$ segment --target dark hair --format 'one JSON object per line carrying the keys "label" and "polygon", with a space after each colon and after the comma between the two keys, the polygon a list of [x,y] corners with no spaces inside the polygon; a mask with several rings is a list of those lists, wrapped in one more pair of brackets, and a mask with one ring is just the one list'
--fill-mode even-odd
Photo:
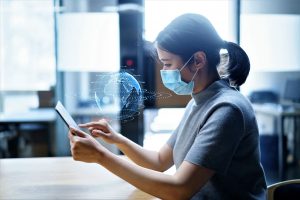
{"label": "dark hair", "polygon": [[250,64],[248,56],[240,46],[234,43],[223,41],[216,31],[215,29],[208,19],[201,15],[197,14],[183,14],[175,19],[159,33],[156,39],[156,44],[161,48],[171,53],[173,53],[179,56],[186,62],[195,52],[200,51],[206,52],[205,53],[210,67],[217,67],[220,62],[220,49],[227,49],[229,57],[229,61],[225,68],[223,67],[224,74],[219,73],[221,77],[227,77],[233,85],[238,86],[242,85],[245,82],[250,70]]}

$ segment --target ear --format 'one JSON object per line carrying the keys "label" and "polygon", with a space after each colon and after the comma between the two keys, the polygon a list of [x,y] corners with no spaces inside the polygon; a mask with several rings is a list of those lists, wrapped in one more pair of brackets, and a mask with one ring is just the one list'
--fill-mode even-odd
{"label": "ear", "polygon": [[194,62],[196,70],[202,69],[207,63],[206,55],[203,51],[199,51],[195,53],[194,56]]}

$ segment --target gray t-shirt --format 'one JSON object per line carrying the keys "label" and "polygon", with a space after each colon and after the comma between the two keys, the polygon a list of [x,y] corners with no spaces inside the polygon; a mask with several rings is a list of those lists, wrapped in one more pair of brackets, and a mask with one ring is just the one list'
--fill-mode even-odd
{"label": "gray t-shirt", "polygon": [[215,175],[194,195],[192,199],[207,199],[211,200],[218,199],[226,200],[241,199],[241,200],[260,199],[266,199],[266,185],[264,173],[260,163],[260,154],[258,129],[254,112],[250,103],[245,97],[229,85],[228,81],[224,80],[220,80],[211,84],[209,87],[197,94],[193,94],[191,100],[187,106],[183,117],[179,125],[173,133],[167,143],[173,148],[173,158],[176,168],[179,168],[183,161],[189,162],[215,171]]}

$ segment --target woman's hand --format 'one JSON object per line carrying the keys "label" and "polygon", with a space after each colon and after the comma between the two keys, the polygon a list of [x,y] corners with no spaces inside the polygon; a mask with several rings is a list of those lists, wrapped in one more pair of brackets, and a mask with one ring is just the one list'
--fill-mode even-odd
{"label": "woman's hand", "polygon": [[88,134],[80,130],[72,128],[70,128],[70,130],[68,134],[69,140],[70,138],[71,152],[74,159],[74,160],[92,163],[98,163],[100,164],[103,158],[108,152],[108,150],[101,145],[97,140]]}
{"label": "woman's hand", "polygon": [[79,126],[84,128],[88,128],[92,136],[96,137],[100,137],[102,139],[106,142],[112,144],[119,144],[123,142],[123,138],[122,135],[116,132],[105,119],[102,119],[96,122],[91,122],[84,124],[80,124]]}

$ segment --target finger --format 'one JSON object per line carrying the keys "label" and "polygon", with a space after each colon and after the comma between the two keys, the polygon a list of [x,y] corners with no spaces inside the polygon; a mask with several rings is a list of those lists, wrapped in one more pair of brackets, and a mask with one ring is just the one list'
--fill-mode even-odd
{"label": "finger", "polygon": [[73,148],[74,144],[79,141],[81,137],[74,135],[70,130],[69,135],[70,143],[70,147]]}
{"label": "finger", "polygon": [[95,130],[95,128],[91,127],[87,129],[90,131],[88,132],[92,133],[93,130]]}
{"label": "finger", "polygon": [[98,121],[89,122],[84,124],[79,124],[80,127],[88,128],[89,127],[101,126],[105,126],[107,124],[107,120],[103,119],[101,119]]}
{"label": "finger", "polygon": [[73,143],[73,138],[74,136],[72,132],[70,130],[68,133],[68,137],[71,143],[72,141]]}
{"label": "finger", "polygon": [[79,123],[79,127],[87,128],[92,127],[98,126],[99,124],[99,122],[88,122],[90,123],[80,124]]}
{"label": "finger", "polygon": [[92,135],[94,137],[108,137],[108,134],[100,130],[93,130]]}
{"label": "finger", "polygon": [[88,135],[86,133],[80,130],[73,127],[70,127],[70,131],[76,135],[77,136],[81,137],[85,137]]}
{"label": "finger", "polygon": [[98,130],[93,130],[91,133],[92,136],[95,137],[101,137],[103,133],[102,131]]}
{"label": "finger", "polygon": [[71,126],[69,129],[69,133],[74,136],[76,136],[76,134],[72,129],[71,131]]}
{"label": "finger", "polygon": [[109,121],[107,119],[103,118],[99,120],[98,121],[98,122],[107,123]]}

